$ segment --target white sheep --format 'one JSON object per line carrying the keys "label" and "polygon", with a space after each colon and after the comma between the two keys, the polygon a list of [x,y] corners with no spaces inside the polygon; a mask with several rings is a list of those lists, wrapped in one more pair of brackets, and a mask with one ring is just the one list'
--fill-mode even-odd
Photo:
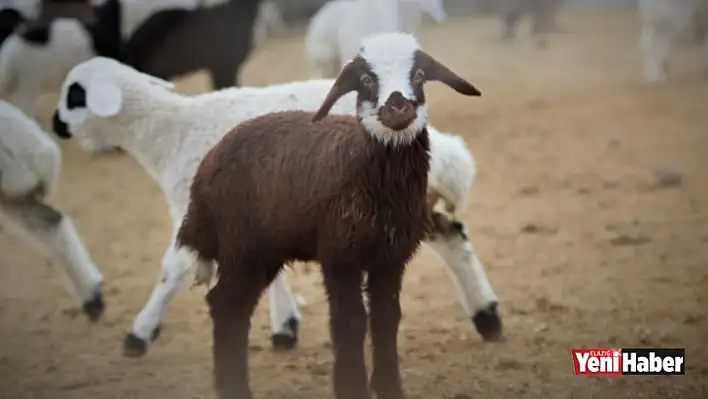
{"label": "white sheep", "polygon": [[102,280],[101,274],[87,252],[70,218],[60,210],[46,202],[57,183],[61,165],[61,153],[57,144],[43,132],[38,124],[9,103],[0,100],[0,223],[11,231],[26,239],[29,243],[48,256],[60,267],[68,284],[69,291],[82,306],[85,313],[92,321],[98,320],[103,312],[104,308],[100,287]]}
{"label": "white sheep", "polygon": [[33,116],[37,98],[45,91],[58,90],[71,68],[97,54],[114,57],[119,57],[121,42],[119,30],[120,17],[118,0],[108,0],[105,4],[97,9],[97,20],[95,24],[88,24],[74,18],[58,18],[46,24],[31,25],[20,25],[14,34],[7,38],[0,48],[0,94],[4,94],[27,115]]}
{"label": "white sheep", "polygon": [[422,13],[427,12],[437,23],[446,20],[446,14],[441,0],[334,0],[323,5],[310,20],[305,40],[305,55],[314,78],[334,78],[342,66],[358,52],[361,40],[366,36],[375,33],[400,31],[416,35],[422,20]]}
{"label": "white sheep", "polygon": [[[673,45],[697,23],[708,28],[708,0],[639,0],[638,4],[641,21],[641,32],[639,43],[644,58],[643,65],[645,79],[650,82],[664,82],[667,77],[668,61]],[[708,72],[708,31],[703,31],[706,36],[703,45],[705,65]]]}
{"label": "white sheep", "polygon": [[[74,68],[65,81],[54,121],[54,131],[62,138],[96,139],[121,147],[134,156],[161,187],[165,195],[173,225],[172,243],[162,259],[163,273],[148,302],[137,317],[125,342],[126,355],[143,355],[158,330],[164,312],[191,268],[175,253],[174,236],[186,210],[190,185],[199,163],[208,150],[236,124],[249,118],[275,111],[299,109],[316,110],[333,84],[333,80],[315,80],[260,87],[231,88],[191,97],[184,96],[170,91],[171,84],[105,58],[98,57]],[[495,339],[501,336],[501,322],[496,309],[497,299],[460,222],[451,222],[449,228],[427,243],[445,260],[459,287],[463,306],[481,334],[488,339]],[[280,273],[269,289],[274,346],[291,347],[295,344],[301,315],[284,272]],[[465,206],[466,197],[459,189],[441,188],[438,183],[451,181],[463,188],[468,188],[474,176],[474,169],[463,166],[446,169],[455,176],[429,180],[430,189],[460,212]],[[444,135],[429,125],[434,159],[463,159],[464,165],[469,165],[471,156],[458,140],[446,140]],[[353,92],[337,104],[333,110],[334,114],[352,114],[356,111]],[[209,281],[214,270],[198,270],[197,282]],[[445,167],[445,162],[436,162],[439,167]]]}
{"label": "white sheep", "polygon": [[25,19],[35,19],[39,18],[41,9],[41,0],[0,0],[0,9],[14,9],[21,13]]}
{"label": "white sheep", "polygon": [[[75,18],[58,18],[46,23],[19,26],[17,32],[6,39],[0,48],[0,93],[6,96],[27,115],[33,116],[37,98],[44,92],[54,92],[58,91],[66,75],[72,67],[96,55],[119,58],[122,40],[154,12],[168,8],[195,8],[198,0],[153,0],[149,2],[134,0],[92,0],[96,13],[96,23],[87,23]],[[106,150],[101,143],[84,141],[87,150],[98,151]]]}

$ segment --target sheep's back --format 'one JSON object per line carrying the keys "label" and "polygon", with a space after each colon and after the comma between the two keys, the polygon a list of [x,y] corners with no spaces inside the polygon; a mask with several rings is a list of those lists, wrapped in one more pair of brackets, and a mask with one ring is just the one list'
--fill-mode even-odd
{"label": "sheep's back", "polygon": [[249,234],[267,233],[271,226],[279,225],[281,240],[287,231],[297,234],[309,230],[305,227],[309,224],[316,230],[317,221],[321,220],[325,202],[342,193],[344,187],[356,177],[356,172],[367,160],[367,150],[365,134],[354,116],[329,116],[322,122],[311,123],[313,113],[300,111],[286,111],[257,117],[239,124],[220,141],[205,157],[197,172],[194,182],[193,194],[205,197],[212,206],[212,213],[219,215],[236,215],[240,218],[249,218]]}
{"label": "sheep's back", "polygon": [[251,50],[251,41],[246,39],[252,36],[254,16],[252,21],[245,12],[234,16],[233,12],[223,6],[218,6],[213,8],[205,8],[194,11],[182,22],[170,30],[150,54],[145,55],[143,69],[152,75],[168,77],[189,73],[201,68],[213,66],[229,66],[234,62],[238,63],[246,59]]}

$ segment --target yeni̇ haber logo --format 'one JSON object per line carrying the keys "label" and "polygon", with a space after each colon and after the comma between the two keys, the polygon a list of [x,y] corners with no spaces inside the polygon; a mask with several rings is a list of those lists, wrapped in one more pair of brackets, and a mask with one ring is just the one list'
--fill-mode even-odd
{"label": "yeni\u0307 haber logo", "polygon": [[685,375],[685,348],[575,348],[571,350],[576,375]]}

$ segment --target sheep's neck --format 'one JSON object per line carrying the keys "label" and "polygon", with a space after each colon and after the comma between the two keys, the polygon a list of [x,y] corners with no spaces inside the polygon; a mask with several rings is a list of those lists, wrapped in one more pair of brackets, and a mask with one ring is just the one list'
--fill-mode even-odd
{"label": "sheep's neck", "polygon": [[124,118],[118,117],[116,121],[118,125],[127,127],[125,134],[119,135],[121,139],[118,144],[132,154],[156,181],[161,182],[165,176],[174,165],[171,161],[175,151],[181,148],[189,130],[184,128],[185,118],[183,104],[186,100],[178,94],[166,91],[162,88],[143,88],[134,91],[134,95],[128,95],[127,107],[129,107]]}
{"label": "sheep's neck", "polygon": [[[364,186],[375,187],[384,191],[388,188],[409,192],[411,196],[424,195],[427,191],[427,179],[429,168],[429,158],[430,144],[427,129],[423,129],[411,144],[401,145],[384,145],[377,139],[369,135],[367,139],[370,147],[370,163],[365,167],[373,172],[366,176],[362,175]],[[392,197],[391,206],[396,207],[398,199]]]}

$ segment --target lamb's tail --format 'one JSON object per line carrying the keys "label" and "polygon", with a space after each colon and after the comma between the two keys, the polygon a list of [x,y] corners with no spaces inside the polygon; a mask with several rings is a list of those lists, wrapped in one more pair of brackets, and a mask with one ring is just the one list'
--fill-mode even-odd
{"label": "lamb's tail", "polygon": [[15,61],[20,48],[23,44],[20,37],[16,35],[12,35],[5,40],[0,46],[0,93],[5,94],[9,94],[14,90],[14,86],[16,75]]}

